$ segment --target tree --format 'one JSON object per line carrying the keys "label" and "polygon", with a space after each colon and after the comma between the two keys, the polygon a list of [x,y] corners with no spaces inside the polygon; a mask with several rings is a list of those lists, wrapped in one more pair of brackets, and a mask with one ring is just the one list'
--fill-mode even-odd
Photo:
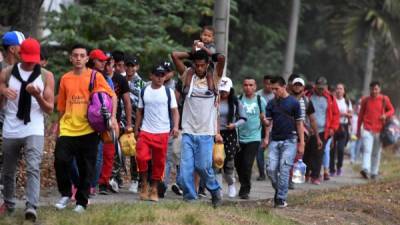
{"label": "tree", "polygon": [[[334,20],[338,27],[342,27],[342,43],[346,52],[347,52],[350,60],[354,60],[354,56],[367,45],[367,54],[365,66],[365,71],[363,89],[363,94],[367,95],[369,91],[369,84],[372,80],[374,69],[374,60],[376,52],[376,46],[377,40],[383,40],[391,48],[395,50],[400,38],[398,25],[400,21],[400,2],[396,0],[364,0],[358,1],[347,1],[347,7],[341,11],[339,11]],[[394,52],[396,57],[396,51],[392,51]]]}
{"label": "tree", "polygon": [[294,65],[295,54],[296,46],[297,32],[300,14],[301,2],[300,0],[292,0],[291,11],[290,16],[289,29],[287,43],[284,62],[283,71],[283,76],[287,79],[293,71]]}
{"label": "tree", "polygon": [[60,66],[68,65],[66,52],[73,44],[80,43],[86,45],[91,49],[98,48],[109,51],[118,49],[128,53],[138,55],[142,66],[142,73],[146,74],[154,63],[168,59],[168,55],[174,50],[187,50],[191,47],[194,37],[198,38],[201,27],[199,26],[204,17],[212,17],[212,0],[195,1],[185,0],[151,0],[143,1],[135,0],[125,1],[103,0],[98,0],[89,5],[71,5],[67,7],[62,7],[61,12],[51,12],[47,17],[47,26],[51,32],[50,36],[44,39],[44,44],[53,45],[57,45],[57,51],[52,51],[58,54],[56,58],[61,59],[51,68],[61,73]]}
{"label": "tree", "polygon": [[44,0],[2,0],[0,3],[0,23],[2,26],[6,26],[11,28],[11,30],[17,30],[23,32],[26,36],[30,36],[37,37],[38,26],[40,21],[40,10]]}

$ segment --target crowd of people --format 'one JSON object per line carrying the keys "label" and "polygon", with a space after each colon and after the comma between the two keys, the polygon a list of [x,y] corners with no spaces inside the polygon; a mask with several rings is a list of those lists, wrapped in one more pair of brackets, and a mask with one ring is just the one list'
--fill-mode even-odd
{"label": "crowd of people", "polygon": [[[295,188],[292,178],[293,167],[301,158],[307,166],[305,180],[315,185],[343,174],[343,161],[345,148],[350,141],[351,161],[356,163],[362,148],[362,170],[359,174],[366,179],[378,179],[381,148],[379,136],[385,121],[395,113],[389,98],[380,92],[380,83],[375,81],[370,83],[370,95],[362,98],[358,103],[347,99],[345,85],[341,83],[332,88],[328,88],[328,80],[322,76],[306,83],[304,75],[292,74],[287,81],[280,76],[264,75],[262,88],[258,91],[255,77],[247,76],[241,80],[242,94],[235,94],[233,81],[224,75],[225,57],[215,51],[213,27],[203,27],[199,40],[195,40],[189,52],[171,52],[171,58],[154,65],[147,82],[139,75],[140,63],[138,57],[116,50],[109,53],[99,49],[89,50],[79,43],[71,48],[69,57],[72,67],[56,82],[53,74],[46,69],[47,59],[37,40],[25,37],[21,32],[11,31],[4,34],[2,38],[4,53],[0,78],[0,87],[2,111],[2,162],[3,203],[0,208],[0,214],[10,214],[15,211],[16,172],[20,153],[25,154],[27,177],[25,218],[36,221],[40,187],[40,168],[44,142],[45,114],[51,114],[55,106],[59,117],[59,130],[57,136],[54,165],[60,199],[54,206],[61,211],[73,201],[77,201],[74,212],[83,213],[88,206],[90,197],[99,194],[117,193],[124,184],[122,173],[125,169],[125,162],[129,160],[131,180],[129,191],[137,194],[141,200],[159,201],[169,187],[186,201],[193,201],[210,193],[212,205],[216,207],[221,204],[223,179],[228,186],[228,197],[248,199],[251,191],[253,163],[257,161],[260,182],[269,178],[275,191],[274,207],[286,208],[288,189]],[[108,131],[97,133],[88,119],[88,106],[96,92],[105,93],[110,99]],[[136,156],[121,155],[112,137],[131,133],[135,136]],[[216,142],[224,145],[225,156],[222,169],[213,165],[213,146]],[[240,187],[236,190],[236,176]],[[171,171],[176,171],[176,176],[172,178]]]}

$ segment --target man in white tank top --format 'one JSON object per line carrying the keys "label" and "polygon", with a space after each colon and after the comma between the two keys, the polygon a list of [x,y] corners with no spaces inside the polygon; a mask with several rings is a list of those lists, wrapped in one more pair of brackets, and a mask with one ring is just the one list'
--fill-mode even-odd
{"label": "man in white tank top", "polygon": [[54,99],[54,81],[53,74],[46,70],[40,68],[40,45],[36,39],[27,38],[21,45],[20,55],[22,62],[8,67],[3,70],[0,76],[0,92],[4,97],[4,104],[5,118],[3,128],[3,142],[2,149],[4,158],[2,179],[4,183],[3,196],[4,202],[0,208],[0,214],[12,213],[15,209],[15,202],[16,170],[18,163],[19,155],[24,151],[27,172],[26,199],[25,219],[35,221],[37,217],[36,209],[39,203],[40,185],[40,165],[42,157],[44,141],[44,112],[49,114],[53,111]]}

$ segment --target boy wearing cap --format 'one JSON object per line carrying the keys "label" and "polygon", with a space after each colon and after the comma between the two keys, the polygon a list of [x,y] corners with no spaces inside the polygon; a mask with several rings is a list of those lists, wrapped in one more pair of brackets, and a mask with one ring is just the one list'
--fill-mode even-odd
{"label": "boy wearing cap", "polygon": [[[287,206],[286,202],[289,182],[289,172],[293,163],[297,149],[298,154],[302,155],[304,151],[304,142],[303,119],[301,116],[301,112],[299,103],[296,98],[290,95],[289,94],[286,89],[286,81],[281,77],[274,77],[271,81],[275,97],[268,105],[266,111],[266,116],[265,121],[268,126],[273,122],[271,133],[271,142],[269,145],[269,161],[267,171],[267,173],[275,190],[274,203],[275,207],[283,208]],[[298,140],[300,141],[297,147],[297,140]]]}
{"label": "boy wearing cap", "polygon": [[[322,150],[325,148],[326,142],[334,133],[339,127],[340,114],[335,98],[327,89],[327,81],[325,77],[319,77],[316,81],[316,87],[308,94],[309,98],[313,105],[315,110],[315,115],[317,126],[317,133],[311,136],[309,140],[305,149],[305,153],[303,159],[307,167],[306,178],[307,180],[311,177],[312,184],[318,185],[321,183],[320,176],[324,151]],[[319,141],[318,141],[317,134],[319,138],[323,143],[321,147]]]}
{"label": "boy wearing cap", "polygon": [[[135,124],[137,108],[138,106],[140,93],[141,89],[145,87],[146,83],[141,77],[138,73],[139,69],[140,69],[139,60],[134,56],[129,55],[125,55],[123,63],[126,74],[125,78],[128,82],[129,90],[129,94],[131,106],[131,119],[132,129]],[[137,166],[136,157],[132,156],[130,159],[130,166],[131,180],[132,182],[129,188],[129,192],[137,193],[139,184],[139,176]],[[115,160],[114,163],[113,177],[111,183],[118,182],[118,185],[122,186],[122,180],[120,176],[121,165],[118,164],[118,160]],[[121,61],[115,65],[116,70],[120,67]],[[118,52],[112,54],[120,57],[122,55]]]}
{"label": "boy wearing cap", "polygon": [[[136,114],[135,133],[137,141],[137,152],[136,159],[142,184],[139,195],[141,200],[145,200],[158,201],[158,185],[161,180],[164,173],[168,143],[168,139],[170,134],[176,138],[178,134],[179,118],[179,113],[177,108],[177,104],[173,90],[164,86],[166,71],[163,65],[159,65],[153,68],[150,78],[152,82],[142,90],[139,99],[138,109]],[[151,191],[148,190],[148,161],[152,159],[152,174]]]}
{"label": "boy wearing cap", "polygon": [[7,32],[3,35],[2,42],[3,48],[5,51],[4,59],[2,62],[2,68],[6,68],[8,66],[13,65],[19,61],[20,57],[19,55],[21,42],[22,43],[25,39],[24,34],[18,31],[9,31],[11,32]]}
{"label": "boy wearing cap", "polygon": [[[304,124],[304,129],[305,143],[307,140],[305,139],[311,135],[311,130],[314,134],[318,133],[318,130],[316,122],[315,114],[315,110],[313,105],[311,101],[304,95],[305,83],[303,79],[297,74],[293,74],[289,77],[288,81],[292,78],[292,84],[287,87],[288,92],[299,101],[301,112],[301,116],[303,120]],[[293,166],[290,172],[289,189],[293,189],[295,188],[291,178],[292,178]],[[318,148],[322,148],[322,142],[319,136],[314,136],[317,138]],[[295,163],[304,156],[297,154],[294,163]]]}
{"label": "boy wearing cap", "polygon": [[39,203],[40,183],[40,165],[43,151],[44,139],[44,113],[50,114],[53,110],[54,98],[54,81],[53,74],[46,70],[40,68],[40,45],[37,40],[29,38],[22,43],[20,50],[21,62],[14,65],[3,70],[0,76],[0,92],[6,99],[5,108],[5,117],[2,136],[3,136],[3,144],[2,148],[4,158],[2,179],[4,183],[3,196],[4,202],[0,209],[0,214],[13,212],[15,208],[15,200],[16,170],[18,163],[19,156],[23,150],[26,161],[27,176],[26,195],[27,199],[25,213],[25,218],[29,220],[35,221],[37,217],[36,209]]}

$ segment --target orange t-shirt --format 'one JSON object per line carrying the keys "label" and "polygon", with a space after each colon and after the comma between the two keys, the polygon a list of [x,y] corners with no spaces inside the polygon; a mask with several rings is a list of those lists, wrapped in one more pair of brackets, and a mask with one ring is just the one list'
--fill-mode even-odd
{"label": "orange t-shirt", "polygon": [[[65,112],[60,121],[60,136],[80,136],[92,133],[94,132],[87,119],[87,111],[90,94],[89,89],[90,78],[92,70],[87,68],[81,75],[75,75],[73,71],[68,72],[61,77],[57,103],[57,108],[59,112]],[[115,96],[114,91],[109,86],[104,77],[99,73],[97,73],[93,92],[103,91],[107,93],[111,96]]]}

